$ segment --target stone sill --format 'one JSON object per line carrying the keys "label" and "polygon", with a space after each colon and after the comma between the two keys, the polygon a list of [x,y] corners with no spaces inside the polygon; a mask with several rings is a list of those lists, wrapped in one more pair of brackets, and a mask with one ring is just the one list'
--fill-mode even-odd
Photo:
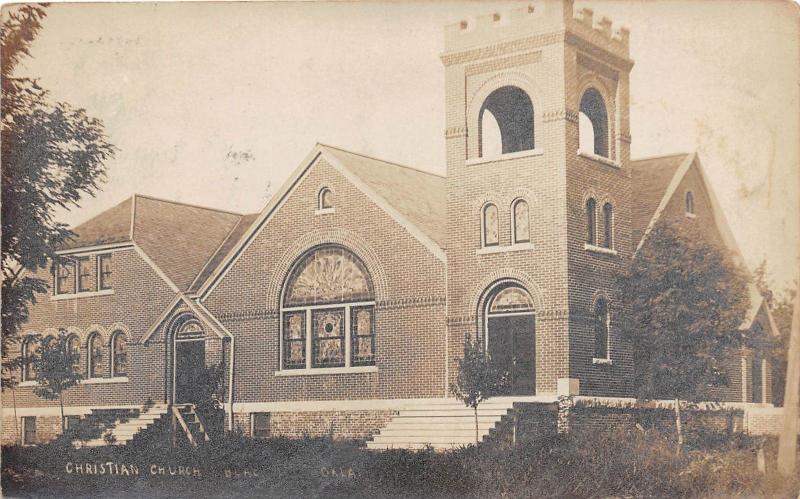
{"label": "stone sill", "polygon": [[595,365],[609,365],[607,366],[613,365],[613,363],[612,359],[608,358],[593,358],[591,362]]}
{"label": "stone sill", "polygon": [[478,255],[513,252],[518,251],[533,250],[535,246],[531,243],[519,243],[509,246],[494,246],[484,247],[476,250],[476,254]]}
{"label": "stone sill", "polygon": [[84,292],[68,294],[51,295],[51,301],[55,301],[80,298],[100,296],[105,296],[114,294],[114,289],[104,289],[104,290]]}
{"label": "stone sill", "polygon": [[688,212],[685,213],[686,218],[692,219],[696,219],[697,218],[696,214]]}
{"label": "stone sill", "polygon": [[331,214],[335,213],[335,208],[322,208],[324,209],[319,209],[315,210],[314,214],[317,215],[322,215]]}
{"label": "stone sill", "polygon": [[618,254],[616,250],[608,248],[601,247],[593,245],[586,243],[583,248],[588,251],[603,254],[615,256]]}
{"label": "stone sill", "polygon": [[321,368],[301,369],[288,369],[275,371],[275,376],[308,376],[319,375],[342,374],[348,374],[367,373],[378,372],[377,366],[358,366],[356,367]]}
{"label": "stone sill", "polygon": [[544,155],[544,150],[539,148],[534,149],[514,152],[488,157],[479,157],[466,160],[466,165],[469,166],[482,164],[528,157],[539,156]]}
{"label": "stone sill", "polygon": [[594,161],[604,165],[619,169],[622,166],[618,162],[602,156],[597,155],[592,152],[584,151],[579,149],[577,152],[578,156]]}
{"label": "stone sill", "polygon": [[123,377],[101,378],[92,378],[81,380],[80,384],[104,384],[121,383],[125,383],[129,382],[129,378],[127,376]]}

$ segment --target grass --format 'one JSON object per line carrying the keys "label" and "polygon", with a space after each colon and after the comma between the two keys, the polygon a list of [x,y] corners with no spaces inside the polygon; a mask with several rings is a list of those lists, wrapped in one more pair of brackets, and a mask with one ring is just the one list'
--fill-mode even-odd
{"label": "grass", "polygon": [[[254,440],[232,433],[197,449],[174,449],[161,441],[141,442],[131,447],[75,449],[60,441],[32,448],[8,447],[3,449],[2,485],[5,494],[17,497],[469,497],[775,497],[797,498],[800,481],[786,479],[775,474],[775,442],[738,435],[723,439],[694,434],[684,455],[676,456],[673,442],[658,433],[633,430],[629,432],[562,436],[522,446],[486,445],[470,446],[446,452],[393,450],[371,453],[357,443],[319,438]],[[137,463],[140,476],[67,474],[65,463],[108,463]],[[761,447],[767,455],[768,472],[764,475],[757,470],[756,455]],[[190,473],[169,476],[169,467],[188,466]],[[166,467],[164,475],[151,475],[151,465]],[[201,476],[190,474],[196,466]]]}

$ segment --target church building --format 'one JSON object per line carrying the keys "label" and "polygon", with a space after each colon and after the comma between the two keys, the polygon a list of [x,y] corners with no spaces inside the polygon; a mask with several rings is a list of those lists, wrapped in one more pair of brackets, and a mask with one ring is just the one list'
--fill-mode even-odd
{"label": "church building", "polygon": [[[49,293],[38,296],[22,332],[19,355],[32,355],[40,338],[67,331],[84,380],[64,393],[66,415],[76,421],[100,410],[137,410],[188,403],[192,385],[205,365],[223,369],[221,396],[226,428],[254,436],[321,434],[364,439],[383,429],[403,410],[452,404],[450,389],[466,341],[478,341],[509,376],[507,393],[497,401],[553,401],[557,395],[632,397],[632,349],[615,331],[613,278],[662,221],[701,226],[745,265],[696,152],[631,160],[629,31],[585,9],[575,12],[571,0],[547,1],[506,13],[495,13],[446,27],[444,49],[446,176],[317,143],[259,213],[239,214],[135,195],[75,228],[77,237],[59,250],[60,260],[37,274],[51,284]],[[3,443],[44,441],[60,433],[59,404],[34,395],[36,372],[30,365],[18,373],[17,387],[3,391]],[[731,403],[770,403],[771,369],[757,348],[748,348],[731,361],[731,382],[722,395]],[[764,301],[751,285],[751,308],[742,327],[768,337],[777,331]]]}

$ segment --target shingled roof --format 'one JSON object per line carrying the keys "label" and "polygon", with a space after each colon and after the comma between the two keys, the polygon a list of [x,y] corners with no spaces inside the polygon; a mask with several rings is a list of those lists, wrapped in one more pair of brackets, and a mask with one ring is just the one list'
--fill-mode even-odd
{"label": "shingled roof", "polygon": [[446,236],[446,178],[429,172],[329,146],[323,144],[322,148],[339,160],[340,164],[359,178],[390,205],[437,244],[441,248],[445,248]]}
{"label": "shingled roof", "polygon": [[641,241],[648,226],[666,193],[667,189],[680,166],[689,155],[688,153],[682,153],[648,158],[631,161],[632,179],[632,197],[633,201],[632,212],[632,239],[636,245]]}
{"label": "shingled roof", "polygon": [[116,243],[135,242],[139,247],[180,290],[186,290],[214,256],[219,253],[224,244],[246,216],[226,211],[196,206],[139,195],[135,195],[72,229],[77,236],[59,249],[74,249]]}

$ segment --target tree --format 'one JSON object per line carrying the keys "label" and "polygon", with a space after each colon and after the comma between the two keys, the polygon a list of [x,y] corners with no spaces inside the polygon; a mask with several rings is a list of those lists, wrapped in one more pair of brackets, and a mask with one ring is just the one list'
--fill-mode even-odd
{"label": "tree", "polygon": [[479,442],[478,406],[483,401],[502,392],[507,383],[507,373],[502,372],[494,366],[489,355],[477,344],[466,339],[464,347],[464,356],[459,362],[459,368],[457,378],[450,388],[451,393],[469,407],[473,408],[475,421],[475,434],[476,446]]}
{"label": "tree", "polygon": [[[42,27],[42,21],[47,14],[42,4],[11,7],[7,10],[0,37],[0,73],[2,94],[0,131],[2,144],[2,271],[2,350],[5,354],[18,340],[18,329],[28,318],[28,307],[36,301],[36,295],[47,291],[47,282],[32,275],[55,260],[57,246],[74,235],[68,227],[55,219],[55,209],[77,207],[82,195],[93,195],[105,176],[105,162],[113,157],[116,148],[107,141],[102,122],[88,116],[84,109],[76,109],[64,102],[51,102],[47,91],[34,79],[16,76],[15,71],[20,61],[31,56],[30,47]],[[11,372],[21,367],[19,359],[3,361],[3,386],[9,386]]]}
{"label": "tree", "polygon": [[680,401],[716,400],[715,389],[726,384],[725,364],[732,354],[745,345],[746,332],[740,329],[749,304],[746,273],[737,266],[728,252],[707,239],[699,228],[678,227],[665,222],[655,227],[651,232],[646,243],[619,276],[617,284],[620,300],[619,313],[615,314],[617,328],[633,347],[636,390],[639,397],[648,399],[666,397],[675,399],[676,423],[679,451],[683,440],[680,416]]}
{"label": "tree", "polygon": [[63,395],[64,391],[78,384],[83,377],[77,368],[79,364],[79,354],[70,349],[69,338],[65,331],[61,330],[57,337],[47,337],[42,341],[40,349],[33,362],[36,373],[36,381],[38,386],[34,388],[34,393],[38,396],[50,400],[59,400],[61,415],[62,434],[65,429]]}

